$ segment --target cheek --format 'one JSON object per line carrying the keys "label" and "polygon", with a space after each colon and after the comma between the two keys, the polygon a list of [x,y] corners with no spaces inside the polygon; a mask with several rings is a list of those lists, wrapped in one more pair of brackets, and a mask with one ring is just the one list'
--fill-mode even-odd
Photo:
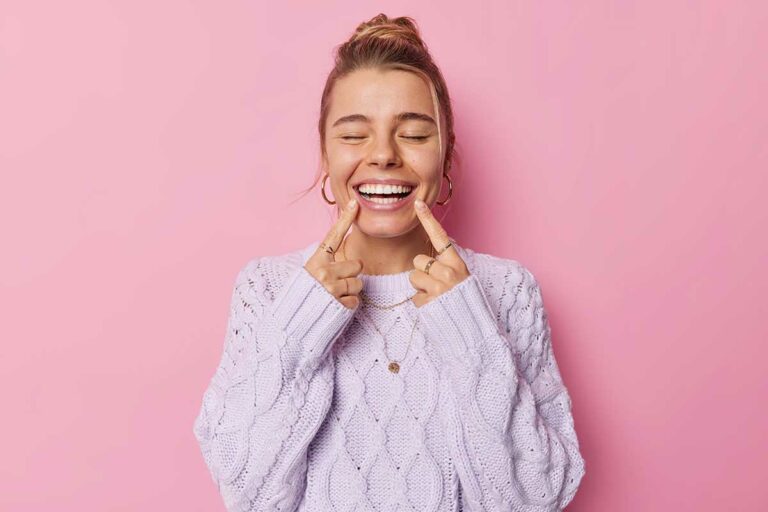
{"label": "cheek", "polygon": [[427,182],[435,181],[441,177],[441,165],[440,156],[437,151],[437,147],[425,146],[417,146],[410,148],[404,148],[402,155],[405,163],[417,173],[422,181]]}
{"label": "cheek", "polygon": [[334,183],[338,183],[341,187],[349,180],[359,166],[361,158],[357,151],[351,151],[344,149],[336,149],[328,153],[329,161],[329,167],[328,171]]}
{"label": "cheek", "polygon": [[350,145],[340,145],[333,148],[334,149],[330,152],[331,160],[341,165],[343,165],[347,163],[359,161],[362,157],[363,153],[360,146]]}
{"label": "cheek", "polygon": [[424,185],[436,187],[440,186],[441,172],[440,163],[438,159],[427,156],[422,156],[411,159],[408,163],[409,167],[417,174],[419,179]]}

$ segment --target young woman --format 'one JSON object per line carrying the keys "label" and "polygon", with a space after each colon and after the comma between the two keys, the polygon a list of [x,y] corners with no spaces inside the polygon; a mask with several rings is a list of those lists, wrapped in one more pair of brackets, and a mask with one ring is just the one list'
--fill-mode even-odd
{"label": "young woman", "polygon": [[[541,289],[532,273],[519,262],[473,251],[449,237],[429,208],[446,203],[454,192],[449,174],[453,157],[453,119],[446,85],[410,17],[391,19],[382,14],[360,25],[350,40],[341,46],[323,94],[319,127],[323,166],[322,197],[339,208],[338,220],[324,238],[292,253],[250,259],[236,278],[223,355],[208,387],[194,429],[206,463],[229,511],[557,511],[573,499],[585,471],[571,413],[571,401],[555,361]],[[449,185],[446,199],[438,201],[444,180]],[[324,190],[328,179],[335,200],[331,201]]]}

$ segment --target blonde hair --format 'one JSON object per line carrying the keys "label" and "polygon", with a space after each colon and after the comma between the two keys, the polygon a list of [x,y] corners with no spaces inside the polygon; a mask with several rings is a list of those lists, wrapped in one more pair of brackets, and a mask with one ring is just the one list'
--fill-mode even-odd
{"label": "blonde hair", "polygon": [[[391,18],[382,13],[365,22],[360,23],[353,34],[347,41],[336,47],[334,66],[327,78],[321,99],[320,116],[318,126],[320,141],[321,159],[325,160],[327,155],[325,145],[326,122],[330,107],[330,96],[336,81],[357,70],[366,69],[402,70],[412,72],[420,76],[429,86],[435,112],[437,117],[439,150],[443,163],[443,173],[447,174],[456,159],[455,140],[451,103],[446,84],[441,72],[433,60],[414,20],[407,16]],[[312,185],[304,193],[311,191],[322,178],[323,171],[321,167]],[[441,120],[444,116],[445,122],[445,135]]]}

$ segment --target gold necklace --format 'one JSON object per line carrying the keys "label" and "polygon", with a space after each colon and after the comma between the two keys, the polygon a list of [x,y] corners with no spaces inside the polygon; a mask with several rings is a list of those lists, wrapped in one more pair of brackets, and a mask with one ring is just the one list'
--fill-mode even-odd
{"label": "gold necklace", "polygon": [[[400,369],[400,360],[390,358],[387,347],[387,339],[376,326],[371,316],[365,310],[361,309],[366,316],[373,327],[382,339],[384,343],[384,353],[389,362],[387,367],[391,373],[398,373]],[[413,295],[402,301],[391,305],[381,306],[376,304],[365,297],[361,290],[359,294],[362,301],[379,309],[389,310],[412,299]],[[407,357],[416,327],[418,321],[418,317],[413,325],[405,353],[402,360],[404,361]],[[342,241],[342,253],[344,260],[348,260],[345,253],[346,238]],[[430,256],[434,258],[434,247],[430,242]]]}
{"label": "gold necklace", "polygon": [[384,342],[384,353],[388,361],[389,361],[387,366],[390,372],[394,373],[398,373],[400,369],[400,362],[406,360],[412,341],[418,319],[414,322],[405,353],[402,360],[393,359],[388,355],[387,342],[386,338],[376,326],[371,316],[364,310],[360,310],[367,316],[369,321]]}

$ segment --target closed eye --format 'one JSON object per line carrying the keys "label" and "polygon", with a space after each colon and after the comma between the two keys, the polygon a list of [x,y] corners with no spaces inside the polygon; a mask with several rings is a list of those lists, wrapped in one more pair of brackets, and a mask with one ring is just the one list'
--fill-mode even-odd
{"label": "closed eye", "polygon": [[[424,140],[430,137],[428,136],[402,136],[402,138],[413,140]],[[344,140],[356,140],[363,139],[366,137],[360,136],[341,136],[340,138]]]}

